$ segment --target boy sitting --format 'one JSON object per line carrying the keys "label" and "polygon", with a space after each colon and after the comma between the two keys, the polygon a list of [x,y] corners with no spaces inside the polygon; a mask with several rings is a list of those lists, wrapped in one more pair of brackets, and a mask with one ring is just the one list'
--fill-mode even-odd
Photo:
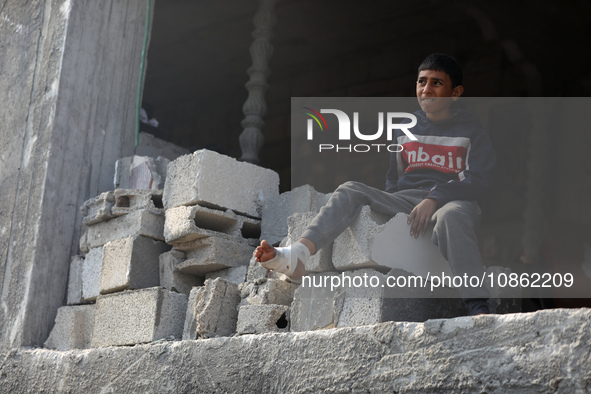
{"label": "boy sitting", "polygon": [[[329,244],[353,223],[364,205],[368,205],[374,212],[391,217],[400,212],[409,214],[410,235],[416,237],[426,232],[430,223],[434,224],[432,240],[449,263],[454,276],[483,276],[483,269],[474,229],[481,212],[476,200],[482,198],[488,187],[495,159],[490,139],[478,121],[464,110],[451,111],[451,104],[463,94],[461,66],[452,56],[441,54],[431,54],[420,64],[415,94],[422,110],[415,112],[418,122],[410,131],[418,140],[411,140],[400,130],[396,130],[396,143],[405,147],[401,152],[391,154],[385,192],[358,182],[347,182],[339,186],[297,242],[286,248],[275,248],[263,239],[254,256],[261,266],[284,274],[297,280],[305,274],[305,265],[310,256],[325,245]],[[459,291],[471,315],[490,313],[487,304],[488,293],[485,288],[462,287]]]}

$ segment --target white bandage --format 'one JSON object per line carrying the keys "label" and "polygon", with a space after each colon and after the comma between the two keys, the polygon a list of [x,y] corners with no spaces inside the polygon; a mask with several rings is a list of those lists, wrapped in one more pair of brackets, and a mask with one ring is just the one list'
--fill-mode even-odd
{"label": "white bandage", "polygon": [[275,248],[276,256],[272,259],[265,262],[258,263],[265,268],[280,273],[284,274],[289,277],[291,277],[297,266],[298,259],[305,266],[310,256],[310,251],[305,245],[300,242],[296,242],[288,247],[279,247]]}

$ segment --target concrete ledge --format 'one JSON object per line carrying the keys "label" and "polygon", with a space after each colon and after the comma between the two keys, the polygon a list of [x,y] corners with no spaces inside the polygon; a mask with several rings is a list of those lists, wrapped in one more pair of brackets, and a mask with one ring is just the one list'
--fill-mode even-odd
{"label": "concrete ledge", "polygon": [[131,347],[111,347],[88,350],[63,352],[37,349],[19,349],[3,354],[0,366],[0,391],[15,393],[51,391],[96,393],[101,392],[248,392],[319,392],[327,389],[333,392],[485,392],[489,393],[526,392],[558,393],[588,392],[591,385],[591,362],[589,344],[591,340],[591,309],[563,310],[558,309],[526,314],[481,316],[429,321],[425,323],[386,323],[370,326],[297,333],[276,333],[225,338],[169,342]]}

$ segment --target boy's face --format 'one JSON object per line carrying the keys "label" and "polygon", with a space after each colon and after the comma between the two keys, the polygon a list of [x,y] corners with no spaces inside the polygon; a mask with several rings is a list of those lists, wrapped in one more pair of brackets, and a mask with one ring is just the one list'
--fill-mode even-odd
{"label": "boy's face", "polygon": [[443,71],[427,70],[420,71],[417,79],[416,92],[418,101],[421,107],[431,121],[438,121],[446,119],[452,116],[449,109],[452,102],[458,100],[463,92],[463,86],[452,87],[452,83],[448,74]]}

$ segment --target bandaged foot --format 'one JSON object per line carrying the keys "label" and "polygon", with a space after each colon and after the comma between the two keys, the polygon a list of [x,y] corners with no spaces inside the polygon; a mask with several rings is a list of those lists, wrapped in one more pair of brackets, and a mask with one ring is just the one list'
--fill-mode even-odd
{"label": "bandaged foot", "polygon": [[299,261],[305,266],[310,256],[310,251],[305,245],[298,241],[291,245],[286,247],[278,247],[274,248],[276,253],[275,257],[267,261],[259,261],[260,265],[265,268],[285,275],[291,277],[296,269],[297,267],[297,262]]}

